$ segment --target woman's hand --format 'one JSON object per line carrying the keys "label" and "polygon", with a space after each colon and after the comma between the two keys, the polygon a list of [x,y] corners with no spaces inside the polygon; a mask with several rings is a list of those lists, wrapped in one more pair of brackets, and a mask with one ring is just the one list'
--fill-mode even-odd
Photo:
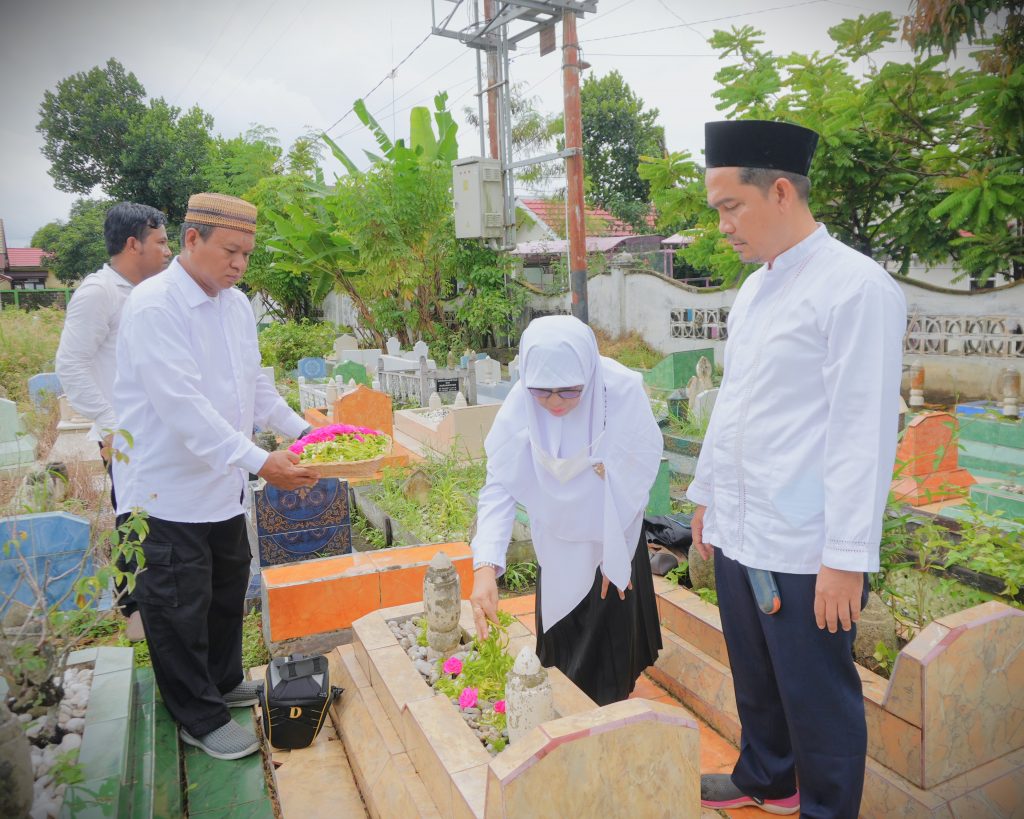
{"label": "woman's hand", "polygon": [[498,624],[497,610],[498,600],[498,594],[496,580],[496,570],[490,566],[482,566],[475,570],[473,588],[470,599],[477,636],[482,640],[487,638],[489,630],[488,621]]}
{"label": "woman's hand", "polygon": [[[605,599],[610,583],[609,579],[604,574],[602,568],[602,583],[600,596],[603,601]],[[622,590],[616,587],[620,600],[625,600],[625,592]],[[632,582],[630,580],[627,585],[627,590],[633,590]]]}

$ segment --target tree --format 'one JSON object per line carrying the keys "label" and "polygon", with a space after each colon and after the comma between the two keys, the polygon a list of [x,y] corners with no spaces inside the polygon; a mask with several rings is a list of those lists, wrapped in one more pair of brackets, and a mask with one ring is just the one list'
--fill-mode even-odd
{"label": "tree", "polygon": [[[910,13],[903,21],[903,38],[916,50],[937,49],[945,55],[953,54],[962,41],[972,44],[978,42],[990,47],[976,53],[980,66],[985,71],[1006,76],[1024,62],[1024,2],[1020,0],[914,0]],[[991,39],[985,39],[985,25],[988,18],[1006,12],[1001,29],[996,22]]]}
{"label": "tree", "polygon": [[150,204],[166,213],[170,222],[179,224],[184,216],[189,196],[208,187],[206,171],[212,139],[210,133],[214,119],[195,106],[182,115],[179,109],[159,98],[151,101],[147,110],[133,121],[128,134],[128,147],[121,153],[120,178],[106,188],[114,198]]}
{"label": "tree", "polygon": [[120,179],[120,155],[129,145],[129,132],[133,121],[145,111],[145,91],[140,82],[115,59],[109,59],[104,68],[96,67],[87,72],[79,72],[61,81],[54,92],[46,91],[40,108],[40,120],[36,128],[44,137],[43,155],[51,162],[50,173],[58,190],[87,194],[97,185],[106,188]]}
{"label": "tree", "polygon": [[185,113],[159,98],[145,102],[145,88],[113,58],[106,65],[72,75],[59,82],[55,91],[45,91],[37,129],[44,137],[43,153],[51,162],[50,173],[58,190],[87,194],[97,185],[113,198],[141,202],[163,210],[173,222],[181,221],[188,195],[206,186],[204,170],[210,150],[212,118],[196,106]]}
{"label": "tree", "polygon": [[100,268],[109,258],[105,245],[103,227],[107,211],[114,203],[108,200],[79,199],[72,205],[67,223],[56,220],[40,228],[32,237],[32,246],[41,248],[47,252],[45,260],[48,269],[65,283],[76,281]]}
{"label": "tree", "polygon": [[650,208],[649,183],[637,173],[641,155],[661,156],[664,152],[664,129],[656,123],[659,112],[656,108],[644,111],[644,101],[638,97],[616,70],[601,78],[587,77],[580,90],[584,158],[588,198],[596,204],[638,227],[643,226]]}
{"label": "tree", "polygon": [[[511,147],[513,160],[521,160],[552,152],[564,131],[562,116],[558,114],[544,114],[538,108],[540,97],[526,95],[526,82],[512,84],[510,93]],[[543,186],[551,180],[564,175],[564,163],[560,160],[520,168],[514,172],[516,180],[524,185]],[[463,110],[468,125],[478,129],[482,128],[477,109],[466,105]]]}
{"label": "tree", "polygon": [[283,169],[280,160],[282,152],[274,129],[253,123],[245,134],[229,139],[217,138],[211,144],[208,158],[203,170],[209,190],[243,198],[261,179],[280,175]]}
{"label": "tree", "polygon": [[[846,243],[906,274],[914,257],[930,263],[952,256],[966,272],[985,280],[1024,261],[1019,225],[1024,207],[1024,169],[1019,149],[1024,131],[1024,81],[1019,68],[1007,77],[995,77],[976,70],[951,70],[940,55],[878,66],[871,55],[895,38],[898,22],[887,12],[845,21],[828,31],[836,45],[832,54],[778,56],[760,48],[762,33],[749,27],[715,32],[710,42],[726,56],[739,59],[715,75],[722,87],[714,94],[729,117],[783,118],[814,129],[823,137],[812,167],[811,209]],[[731,282],[747,271],[717,232],[717,217],[705,204],[702,169],[686,155],[673,154],[666,158],[645,158],[641,173],[651,183],[663,220],[697,219],[699,240],[683,254],[688,262]],[[866,60],[867,70],[854,70],[854,62]]]}

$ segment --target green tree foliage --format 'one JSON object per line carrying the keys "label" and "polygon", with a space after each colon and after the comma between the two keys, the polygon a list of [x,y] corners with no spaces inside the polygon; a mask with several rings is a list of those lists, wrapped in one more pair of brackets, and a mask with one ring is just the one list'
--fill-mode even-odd
{"label": "green tree foliage", "polygon": [[[540,100],[539,96],[528,96],[526,92],[527,83],[521,82],[512,84],[510,98],[511,130],[511,147],[514,160],[521,160],[553,152],[558,141],[565,130],[561,114],[545,114],[539,110]],[[555,178],[564,175],[564,163],[559,160],[520,168],[515,171],[515,179],[523,185],[540,186]],[[463,112],[468,124],[478,130],[481,126],[477,108],[465,105]]]}
{"label": "green tree foliage", "polygon": [[656,124],[659,109],[644,110],[644,103],[616,70],[603,77],[587,77],[580,90],[585,173],[588,199],[641,229],[649,209],[649,183],[638,174],[639,158],[644,155],[661,156],[664,150],[664,129]]}
{"label": "green tree foliage", "polygon": [[[812,167],[811,208],[843,241],[905,274],[914,256],[927,263],[953,257],[964,271],[985,280],[998,271],[1015,270],[1020,277],[1024,248],[1019,227],[1024,206],[1024,165],[1019,148],[1024,130],[1024,79],[1019,68],[1004,78],[976,70],[952,69],[941,56],[918,58],[909,63],[875,63],[873,54],[894,39],[899,23],[887,12],[845,21],[828,31],[836,46],[831,54],[777,56],[762,48],[761,32],[747,26],[715,32],[710,44],[735,61],[717,73],[719,107],[730,118],[778,118],[796,122],[820,132],[822,139]],[[665,222],[696,221],[698,241],[683,253],[688,263],[731,283],[743,275],[745,268],[717,232],[717,216],[706,206],[702,169],[688,155],[675,153],[663,158],[645,158],[640,174],[651,182],[653,197]]]}
{"label": "green tree foliage", "polygon": [[189,195],[207,188],[206,170],[212,139],[210,133],[214,120],[196,106],[183,114],[178,108],[168,104],[161,98],[153,99],[144,113],[131,122],[126,149],[121,154],[120,178],[106,188],[115,199],[145,203],[164,211],[175,225],[183,220]]}
{"label": "green tree foliage", "polygon": [[255,124],[244,134],[231,139],[217,138],[212,142],[206,163],[202,170],[207,182],[207,188],[212,191],[239,197],[243,197],[263,179],[279,175],[283,171],[280,160],[282,152],[274,129]]}
{"label": "green tree foliage", "polygon": [[60,81],[55,91],[46,91],[40,107],[40,119],[37,129],[44,137],[43,155],[51,162],[50,173],[58,190],[87,194],[97,185],[107,188],[120,179],[120,155],[128,148],[131,123],[145,111],[145,91],[141,83],[116,60],[110,58],[105,67],[94,67],[90,71],[77,73]]}
{"label": "green tree foliage", "polygon": [[103,227],[107,211],[114,203],[107,200],[78,199],[72,206],[67,222],[55,221],[40,228],[32,237],[32,246],[46,250],[45,264],[62,282],[74,282],[95,271],[108,261],[103,232]]}
{"label": "green tree foliage", "polygon": [[59,82],[55,91],[46,91],[40,108],[40,119],[36,129],[44,136],[43,154],[51,161],[50,173],[57,189],[86,194],[98,185],[112,198],[147,203],[164,211],[171,221],[180,221],[188,195],[206,186],[203,170],[209,153],[213,120],[196,106],[184,113],[159,98],[146,102],[144,86],[116,60],[110,59],[105,66],[74,74]]}
{"label": "green tree foliage", "polygon": [[272,324],[262,329],[259,335],[259,346],[263,363],[267,366],[273,366],[282,374],[287,374],[296,368],[298,360],[304,357],[321,357],[331,352],[337,334],[334,325],[326,322],[312,322],[306,319],[299,321],[288,321]]}
{"label": "green tree foliage", "polygon": [[[955,52],[962,41],[987,46],[976,53],[982,70],[996,74],[1007,75],[1024,62],[1024,2],[1020,0],[914,0],[910,14],[904,19],[903,38],[917,50],[937,49],[946,56]],[[986,38],[986,25],[991,29],[992,37]]]}

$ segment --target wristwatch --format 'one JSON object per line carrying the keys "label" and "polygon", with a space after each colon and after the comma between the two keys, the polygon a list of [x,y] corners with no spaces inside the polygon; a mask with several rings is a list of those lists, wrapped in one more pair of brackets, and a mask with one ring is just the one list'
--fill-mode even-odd
{"label": "wristwatch", "polygon": [[479,562],[474,562],[473,566],[473,570],[475,571],[481,568],[489,567],[494,569],[497,574],[503,571],[503,567],[497,564],[491,562],[483,561]]}

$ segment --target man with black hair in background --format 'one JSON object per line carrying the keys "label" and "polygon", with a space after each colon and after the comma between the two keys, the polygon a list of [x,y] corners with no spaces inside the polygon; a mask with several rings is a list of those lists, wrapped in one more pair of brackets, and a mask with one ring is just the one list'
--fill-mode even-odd
{"label": "man with black hair in background", "polygon": [[[164,213],[145,204],[122,202],[109,209],[104,224],[104,238],[110,261],[80,282],[69,304],[56,358],[56,370],[67,398],[76,411],[93,422],[88,437],[98,442],[105,463],[110,472],[110,448],[117,419],[111,404],[116,366],[116,342],[123,306],[133,286],[165,269],[171,257]],[[129,640],[138,641],[144,638],[142,622],[135,603],[127,589],[120,588],[119,605],[128,622],[126,631]],[[112,476],[111,503],[117,509]],[[123,571],[131,569],[121,561],[119,568]]]}

